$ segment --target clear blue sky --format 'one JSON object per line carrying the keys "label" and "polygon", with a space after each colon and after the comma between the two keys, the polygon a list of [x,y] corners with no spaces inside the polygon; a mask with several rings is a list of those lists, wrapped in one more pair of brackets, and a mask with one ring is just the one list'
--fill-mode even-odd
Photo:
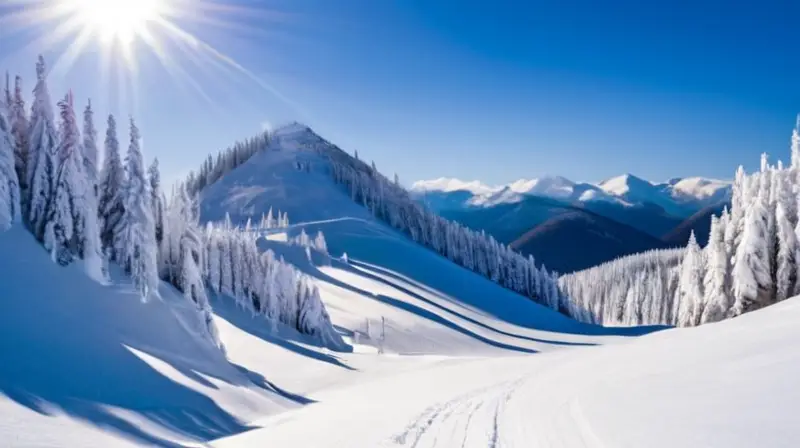
{"label": "clear blue sky", "polygon": [[[173,178],[196,166],[206,155],[258,131],[264,122],[276,124],[298,119],[348,151],[358,150],[363,159],[374,159],[381,171],[399,174],[404,182],[444,176],[498,183],[553,173],[591,182],[629,171],[652,180],[691,175],[730,178],[739,163],[753,170],[762,151],[787,159],[789,134],[800,106],[799,3],[792,1],[731,2],[711,0],[657,2],[635,1],[590,1],[278,0],[214,0],[220,7],[204,15],[230,26],[205,25],[187,17],[176,22],[227,55],[281,93],[274,95],[243,74],[222,71],[206,59],[197,61],[162,37],[170,57],[208,96],[203,99],[189,83],[176,83],[140,41],[135,52],[140,67],[136,95],[120,95],[118,82],[103,82],[98,69],[98,45],[90,43],[69,71],[55,71],[50,78],[54,98],[72,86],[78,98],[93,97],[98,114],[134,112],[141,125],[148,157],[159,156],[166,178]],[[42,52],[53,61],[64,51],[64,43],[23,49],[25,43],[54,27],[42,25],[0,36],[0,67],[22,73],[32,88],[35,53]],[[231,6],[249,8],[235,13]]]}

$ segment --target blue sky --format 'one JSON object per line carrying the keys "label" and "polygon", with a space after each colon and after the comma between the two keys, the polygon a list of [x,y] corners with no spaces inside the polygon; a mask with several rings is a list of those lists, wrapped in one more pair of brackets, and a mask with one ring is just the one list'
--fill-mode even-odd
{"label": "blue sky", "polygon": [[[176,178],[197,165],[208,154],[259,131],[263,124],[301,120],[347,151],[358,150],[362,158],[373,159],[385,174],[398,173],[404,182],[444,176],[498,183],[554,173],[582,181],[598,181],[627,171],[655,181],[692,174],[730,179],[738,163],[754,170],[762,151],[787,159],[789,134],[800,105],[800,58],[796,56],[800,3],[763,0],[755,6],[712,0],[659,2],[625,1],[563,1],[287,0],[214,0],[220,7],[204,15],[230,26],[215,26],[185,18],[176,22],[246,68],[279,94],[272,93],[244,74],[217,68],[207,59],[196,61],[161,36],[170,56],[205,93],[205,99],[188,82],[173,82],[155,56],[139,41],[134,51],[139,68],[136,93],[120,94],[120,85],[111,75],[105,82],[98,69],[99,45],[90,43],[69,70],[54,70],[49,81],[54,99],[72,86],[78,99],[93,98],[98,115],[134,113],[141,125],[147,157],[158,156],[166,178]],[[62,54],[67,42],[25,48],[26,43],[54,28],[44,24],[0,35],[0,67],[23,74],[31,90],[35,53],[42,52],[50,61]]]}

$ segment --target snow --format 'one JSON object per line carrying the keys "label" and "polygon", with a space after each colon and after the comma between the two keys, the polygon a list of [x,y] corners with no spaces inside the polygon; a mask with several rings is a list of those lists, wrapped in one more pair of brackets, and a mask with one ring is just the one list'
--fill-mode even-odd
{"label": "snow", "polygon": [[209,440],[247,429],[245,422],[257,417],[295,407],[295,403],[274,392],[256,386],[245,373],[226,360],[221,353],[198,336],[201,329],[194,306],[173,289],[163,283],[160,292],[163,299],[143,303],[129,280],[112,268],[113,285],[107,286],[96,283],[87,277],[79,263],[64,267],[55,264],[32,236],[18,226],[0,235],[0,269],[4,273],[0,291],[0,403],[0,438],[5,446],[128,446],[132,444],[167,445]]}
{"label": "snow", "polygon": [[497,191],[497,187],[492,187],[477,181],[472,181],[466,182],[458,179],[441,177],[437,179],[429,180],[425,180],[414,182],[411,187],[411,191],[416,192],[422,192],[439,191],[443,192],[464,191],[468,191],[475,195],[485,195]]}
{"label": "snow", "polygon": [[570,202],[579,202],[583,203],[597,201],[612,202],[624,206],[642,205],[646,203],[656,204],[672,215],[686,217],[704,207],[715,205],[730,198],[731,182],[727,181],[697,177],[671,179],[665,184],[656,184],[630,174],[623,174],[596,184],[581,182],[577,183],[561,176],[547,176],[531,179],[521,179],[506,185],[489,186],[477,180],[467,182],[452,178],[417,181],[412,185],[411,192],[418,194],[437,192],[448,193],[463,191],[470,192],[473,196],[463,203],[469,206],[490,207],[496,205],[521,202],[526,196],[537,196]]}
{"label": "snow", "polygon": [[[258,242],[313,278],[333,323],[349,345],[338,352],[317,346],[309,337],[241,309],[228,297],[211,297],[215,321],[228,358],[201,337],[204,323],[197,318],[196,307],[171,287],[161,284],[160,299],[143,303],[129,281],[112,267],[110,286],[98,284],[85,276],[79,263],[60,268],[20,226],[0,235],[0,360],[0,438],[6,446],[168,446],[461,447],[706,446],[712,447],[797,446],[800,430],[794,423],[799,404],[800,354],[791,343],[799,337],[800,297],[721,323],[688,329],[606,328],[578,323],[455,265],[377,221],[330,180],[324,151],[303,149],[306,142],[321,143],[301,124],[280,129],[274,144],[202,192],[201,219],[217,221],[228,215],[239,225],[272,209],[288,212],[294,225],[265,232]],[[322,230],[331,256],[289,243],[301,233],[314,234]],[[296,161],[309,162],[311,173],[295,169]]]}
{"label": "snow", "polygon": [[800,297],[733,320],[696,328],[664,331],[623,344],[565,350],[532,356],[456,359],[319,394],[319,404],[255,422],[262,428],[213,442],[211,446],[236,448],[250,446],[374,447],[379,446],[462,447],[586,447],[646,446],[651,447],[699,446],[708,447],[794,447],[800,439],[800,428],[794,422],[800,400],[800,389],[794,386],[800,370],[800,355],[789,342],[800,336],[796,322],[800,315]]}
{"label": "snow", "polygon": [[720,200],[726,199],[730,192],[731,186],[731,182],[722,180],[701,178],[701,177],[684,178],[672,185],[672,196],[677,199],[705,201],[716,198]]}
{"label": "snow", "polygon": [[561,176],[553,176],[529,180],[521,179],[510,184],[509,187],[512,191],[531,195],[544,196],[556,198],[562,198],[571,197],[575,183]]}

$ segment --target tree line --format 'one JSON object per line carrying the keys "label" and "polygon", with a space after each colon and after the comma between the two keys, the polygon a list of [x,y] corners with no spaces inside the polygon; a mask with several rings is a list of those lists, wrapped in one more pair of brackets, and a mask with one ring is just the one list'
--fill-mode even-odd
{"label": "tree line", "polygon": [[548,271],[545,266],[537,266],[532,256],[526,257],[481,231],[477,232],[458,223],[444,219],[413,199],[400,184],[396,174],[392,181],[380,173],[374,163],[368,164],[358,159],[358,155],[351,156],[336,146],[315,135],[310,130],[301,138],[295,137],[296,142],[306,150],[316,152],[330,160],[330,173],[334,181],[344,187],[354,201],[364,206],[378,219],[403,233],[416,242],[467,269],[477,273],[504,287],[528,297],[545,306],[558,310],[561,303],[561,294],[557,284],[557,274]]}
{"label": "tree line", "polygon": [[787,299],[800,293],[800,206],[800,117],[791,136],[791,162],[787,167],[780,161],[773,165],[766,154],[762,154],[760,170],[748,175],[740,165],[734,177],[730,208],[712,218],[708,245],[701,249],[692,233],[686,248],[679,251],[640,254],[561,278],[560,285],[564,297],[569,297],[569,314],[580,320],[602,324],[663,324],[681,326],[695,326],[737,316]]}

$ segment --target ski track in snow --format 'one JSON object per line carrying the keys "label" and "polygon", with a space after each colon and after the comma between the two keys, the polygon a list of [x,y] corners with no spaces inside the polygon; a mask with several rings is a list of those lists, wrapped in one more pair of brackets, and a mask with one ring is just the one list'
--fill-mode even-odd
{"label": "ski track in snow", "polygon": [[438,446],[461,447],[483,446],[489,448],[500,448],[508,445],[502,444],[501,425],[506,405],[523,380],[509,381],[473,391],[455,398],[442,404],[438,404],[428,409],[415,420],[402,432],[394,436],[384,446],[388,447],[393,446],[415,448],[425,448]]}

